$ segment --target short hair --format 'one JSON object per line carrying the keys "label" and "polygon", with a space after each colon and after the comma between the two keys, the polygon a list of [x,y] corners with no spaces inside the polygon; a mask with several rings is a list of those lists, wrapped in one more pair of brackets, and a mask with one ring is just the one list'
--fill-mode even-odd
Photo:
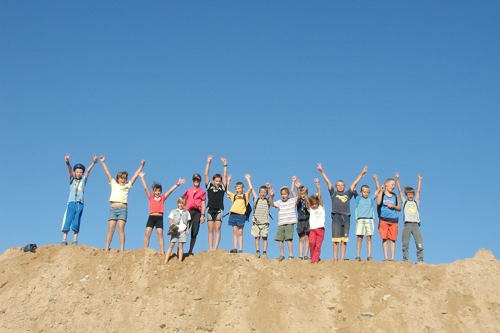
{"label": "short hair", "polygon": [[415,193],[415,190],[411,187],[405,187],[404,190],[405,194],[411,193]]}
{"label": "short hair", "polygon": [[360,190],[363,191],[364,188],[370,189],[368,185],[362,185]]}
{"label": "short hair", "polygon": [[260,186],[259,189],[259,191],[263,189],[266,190],[267,193],[268,189],[264,184],[264,186]]}
{"label": "short hair", "polygon": [[162,191],[162,185],[160,183],[154,182],[153,181],[152,186],[153,192],[156,189],[160,189],[158,190]]}
{"label": "short hair", "polygon": [[319,198],[318,194],[313,194],[315,195],[311,195],[309,198],[309,200],[310,202],[319,203]]}
{"label": "short hair", "polygon": [[307,187],[302,185],[303,186],[300,186],[298,190],[301,191],[302,191],[304,188],[307,193],[308,191]]}
{"label": "short hair", "polygon": [[385,182],[383,183],[386,184],[391,181],[395,182],[396,181],[392,178],[387,178]]}
{"label": "short hair", "polygon": [[345,187],[345,182],[342,180],[337,180],[337,182],[335,184],[336,187],[338,183],[340,183],[344,184]]}
{"label": "short hair", "polygon": [[235,183],[235,189],[237,186],[241,186],[244,187],[244,184],[242,182],[239,182]]}
{"label": "short hair", "polygon": [[220,178],[222,181],[222,176],[218,173],[216,174],[214,174],[212,179],[215,180],[216,178]]}
{"label": "short hair", "polygon": [[180,203],[182,203],[184,206],[186,202],[186,197],[182,196],[180,196],[177,201],[178,205]]}
{"label": "short hair", "polygon": [[290,191],[288,187],[286,186],[285,186],[280,189],[280,193],[282,193],[284,191],[288,194],[290,194]]}
{"label": "short hair", "polygon": [[116,177],[116,181],[118,181],[119,178],[123,178],[128,179],[128,172],[124,171],[120,171],[122,172],[118,172]]}

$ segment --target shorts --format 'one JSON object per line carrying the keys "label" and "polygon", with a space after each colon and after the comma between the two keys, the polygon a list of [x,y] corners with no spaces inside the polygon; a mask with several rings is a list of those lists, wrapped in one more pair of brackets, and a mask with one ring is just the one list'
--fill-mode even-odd
{"label": "shorts", "polygon": [[206,218],[207,222],[212,221],[222,221],[223,215],[223,210],[221,209],[213,209],[209,208],[207,211],[207,213]]}
{"label": "shorts", "polygon": [[359,236],[372,236],[374,231],[374,219],[372,218],[358,218],[357,220],[356,231],[356,235]]}
{"label": "shorts", "polygon": [[291,241],[293,240],[294,228],[293,224],[285,224],[287,225],[282,225],[278,226],[277,234],[276,235],[274,240],[279,241]]}
{"label": "shorts", "polygon": [[266,237],[268,236],[269,228],[269,224],[255,224],[255,222],[252,226],[251,231],[251,235],[255,237],[260,237],[258,236]]}
{"label": "shorts", "polygon": [[70,228],[76,233],[79,233],[80,225],[81,218],[84,206],[83,203],[77,202],[69,202],[63,218],[63,222],[62,224],[61,231],[68,232]]}
{"label": "shorts", "polygon": [[310,227],[309,223],[309,219],[305,220],[298,220],[298,222],[296,226],[296,229],[299,237],[303,237],[309,234]]}
{"label": "shorts", "polygon": [[177,242],[182,243],[186,243],[187,236],[186,235],[186,231],[184,230],[175,234],[171,235],[171,238],[170,243],[175,243]]}
{"label": "shorts", "polygon": [[189,212],[191,217],[191,222],[190,220],[191,226],[191,239],[195,239],[197,237],[199,230],[200,223],[201,213],[199,210],[195,209],[191,209]]}
{"label": "shorts", "polygon": [[389,222],[379,219],[379,224],[378,229],[382,240],[386,240],[388,239],[392,241],[396,241],[397,240],[398,232],[398,223],[396,222]]}
{"label": "shorts", "polygon": [[332,216],[332,242],[348,242],[348,238],[350,226],[350,215],[336,214],[335,212]]}
{"label": "shorts", "polygon": [[149,227],[154,229],[155,226],[158,229],[163,229],[163,215],[150,215],[147,222],[146,228],[148,228]]}
{"label": "shorts", "polygon": [[111,207],[109,213],[108,220],[122,220],[126,221],[127,219],[127,207]]}
{"label": "shorts", "polygon": [[228,224],[230,226],[238,226],[236,227],[244,226],[244,225],[246,221],[246,216],[241,214],[230,213]]}

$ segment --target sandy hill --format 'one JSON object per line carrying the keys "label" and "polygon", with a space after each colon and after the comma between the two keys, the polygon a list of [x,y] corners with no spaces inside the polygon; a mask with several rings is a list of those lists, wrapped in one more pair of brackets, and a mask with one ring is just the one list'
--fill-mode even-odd
{"label": "sandy hill", "polygon": [[328,259],[316,265],[297,260],[278,262],[274,260],[258,259],[249,254],[230,254],[225,251],[199,253],[180,262],[174,259],[167,265],[162,264],[164,258],[154,250],[132,250],[120,255],[115,249],[107,253],[100,249],[84,246],[64,246],[42,246],[34,253],[25,253],[13,247],[0,255],[0,332],[204,332],[475,332],[500,332],[500,264],[489,250],[480,250],[473,258],[440,265],[414,264],[398,262],[360,262],[348,261],[336,264]]}

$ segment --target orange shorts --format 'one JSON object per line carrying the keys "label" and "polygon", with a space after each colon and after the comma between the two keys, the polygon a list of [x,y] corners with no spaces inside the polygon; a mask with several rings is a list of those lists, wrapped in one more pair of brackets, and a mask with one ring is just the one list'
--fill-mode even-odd
{"label": "orange shorts", "polygon": [[379,228],[378,226],[379,233],[382,239],[383,240],[384,240],[388,239],[392,241],[396,241],[397,240],[398,232],[398,223],[396,222],[390,223],[392,222],[388,222],[381,220],[379,220]]}

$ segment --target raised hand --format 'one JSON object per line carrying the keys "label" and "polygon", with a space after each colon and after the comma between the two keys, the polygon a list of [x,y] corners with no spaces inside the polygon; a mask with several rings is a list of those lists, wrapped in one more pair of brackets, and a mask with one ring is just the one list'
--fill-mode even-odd
{"label": "raised hand", "polygon": [[65,162],[68,163],[69,163],[69,159],[70,155],[68,152],[65,156]]}
{"label": "raised hand", "polygon": [[321,163],[318,163],[317,170],[321,172],[323,172],[322,166]]}
{"label": "raised hand", "polygon": [[418,176],[418,180],[421,180],[422,179],[422,175],[420,173]]}
{"label": "raised hand", "polygon": [[[296,188],[299,188],[301,185],[301,181],[298,179],[296,179],[295,184]],[[292,179],[293,181],[293,178]]]}
{"label": "raised hand", "polygon": [[320,183],[318,178],[315,178],[314,181],[317,187],[320,187]]}
{"label": "raised hand", "polygon": [[211,163],[211,162],[213,158],[212,154],[211,156],[210,154],[207,159],[207,163]]}
{"label": "raised hand", "polygon": [[395,177],[396,180],[399,180],[399,172],[396,172]]}
{"label": "raised hand", "polygon": [[144,172],[140,172],[139,175],[141,178],[144,178],[145,174]]}
{"label": "raised hand", "polygon": [[105,156],[102,156],[101,154],[100,159],[101,163],[104,163],[105,161]]}
{"label": "raised hand", "polygon": [[181,178],[179,178],[178,182],[179,184],[183,184],[187,181],[185,179]]}
{"label": "raised hand", "polygon": [[[98,162],[97,155],[98,154],[94,154],[93,157],[93,162],[96,163]],[[69,158],[69,155],[68,156]]]}
{"label": "raised hand", "polygon": [[378,176],[376,174],[372,174],[372,176],[374,180],[378,180]]}
{"label": "raised hand", "polygon": [[228,182],[230,182],[232,178],[232,174],[229,174],[227,178]]}
{"label": "raised hand", "polygon": [[144,166],[145,165],[145,161],[143,158],[141,161],[141,165]]}
{"label": "raised hand", "polygon": [[221,157],[221,160],[223,164],[223,166],[227,166],[227,159],[223,157]]}
{"label": "raised hand", "polygon": [[296,176],[292,176],[292,182],[294,182],[298,179],[297,178]]}
{"label": "raised hand", "polygon": [[367,172],[368,168],[369,167],[365,166],[362,172],[362,178]]}
{"label": "raised hand", "polygon": [[245,173],[244,178],[248,180],[249,178],[250,180],[251,176],[250,174],[246,174]]}

